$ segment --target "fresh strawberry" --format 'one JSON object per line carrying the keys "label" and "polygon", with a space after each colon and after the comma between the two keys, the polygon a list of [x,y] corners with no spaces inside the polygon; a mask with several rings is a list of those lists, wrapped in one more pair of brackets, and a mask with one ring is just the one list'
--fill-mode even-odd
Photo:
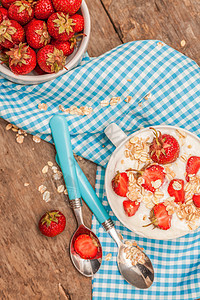
{"label": "fresh strawberry", "polygon": [[64,56],[68,56],[73,53],[74,49],[74,46],[68,41],[64,42],[60,42],[56,40],[52,40],[51,43],[53,45],[58,49],[63,51]]}
{"label": "fresh strawberry", "polygon": [[82,1],[83,0],[52,0],[53,5],[56,11],[64,12],[65,13],[69,13],[71,15],[75,14],[79,9],[81,5]]}
{"label": "fresh strawberry", "polygon": [[159,131],[157,132],[154,128],[150,128],[154,130],[154,133],[155,137],[154,137],[149,149],[150,149],[150,156],[153,161],[160,164],[166,164],[174,162],[178,157],[180,151],[180,147],[177,140],[171,135],[167,134],[163,134]]}
{"label": "fresh strawberry", "polygon": [[20,43],[19,45],[15,45],[14,48],[11,49],[7,52],[6,53],[9,57],[9,66],[12,72],[18,75],[24,75],[29,73],[35,68],[36,64],[36,55],[35,51],[26,44]]}
{"label": "fresh strawberry", "polygon": [[56,39],[60,41],[67,41],[74,35],[75,31],[74,32],[75,23],[73,23],[73,19],[68,16],[70,15],[60,12],[56,12],[58,13],[54,13],[48,18],[47,25],[49,34]]}
{"label": "fresh strawberry", "polygon": [[1,12],[0,13],[0,24],[3,20],[3,16]]}
{"label": "fresh strawberry", "polygon": [[0,25],[0,45],[6,48],[11,48],[15,45],[13,44],[18,44],[25,41],[25,35],[24,30],[20,24],[14,20],[3,20]]}
{"label": "fresh strawberry", "polygon": [[46,21],[33,19],[28,25],[26,29],[26,36],[27,42],[31,47],[35,49],[39,49],[48,44],[49,42],[50,44],[50,36],[47,30],[47,26],[45,22]]}
{"label": "fresh strawberry", "polygon": [[11,4],[17,0],[1,0],[1,2],[2,6],[6,8],[7,10]]}
{"label": "fresh strawberry", "polygon": [[200,208],[200,194],[194,194],[192,200],[193,198],[193,202],[196,207]]}
{"label": "fresh strawberry", "polygon": [[179,202],[184,203],[185,199],[184,185],[184,181],[181,179],[173,179],[169,184],[168,188],[168,192],[171,197],[175,197],[175,201],[176,203]]}
{"label": "fresh strawberry", "polygon": [[77,254],[79,254],[81,258],[86,259],[92,259],[97,255],[98,251],[98,244],[95,238],[86,234],[80,234],[76,239],[74,244],[74,248]]}
{"label": "fresh strawberry", "polygon": [[74,28],[74,31],[77,32],[81,32],[84,28],[84,19],[82,15],[78,14],[74,14],[74,15],[70,17],[73,19],[73,23],[74,23],[76,24]]}
{"label": "fresh strawberry", "polygon": [[34,15],[34,11],[31,4],[28,1],[22,0],[18,1],[17,1],[11,4],[8,10],[8,17],[18,22],[19,24],[24,25],[28,23],[29,21],[33,19]]}
{"label": "fresh strawberry", "polygon": [[126,197],[126,196],[128,189],[128,178],[127,173],[123,172],[121,173],[117,172],[117,173],[113,179],[112,180],[112,187],[115,193],[120,196],[125,197]]}
{"label": "fresh strawberry", "polygon": [[[8,13],[7,9],[6,9],[2,7],[0,7],[0,14],[2,15],[2,19],[4,20],[8,19]],[[0,21],[0,23],[1,23],[1,22]]]}
{"label": "fresh strawberry", "polygon": [[66,223],[66,219],[65,217],[60,211],[56,210],[51,210],[53,211],[46,212],[41,218],[38,225],[40,230],[42,234],[49,237],[53,237],[61,233],[65,228]]}
{"label": "fresh strawberry", "polygon": [[51,14],[55,12],[54,8],[52,4],[51,0],[38,0],[35,5],[35,11],[34,9],[35,17],[36,18],[41,20],[45,20],[49,18]]}
{"label": "fresh strawberry", "polygon": [[46,45],[38,51],[37,56],[37,60],[38,64],[43,71],[47,73],[55,73],[62,69],[65,65],[66,57],[64,56],[62,51],[58,50],[55,46],[51,45]]}
{"label": "fresh strawberry", "polygon": [[156,205],[152,208],[152,209],[150,213],[150,217],[149,218],[151,222],[150,224],[142,226],[145,227],[146,227],[152,224],[155,227],[159,228],[163,230],[168,230],[171,226],[171,222],[172,216],[168,214],[168,212],[166,209],[166,205],[165,207],[164,203],[160,203]]}
{"label": "fresh strawberry", "polygon": [[42,70],[39,66],[38,64],[37,64],[34,70],[34,72],[35,72],[39,75],[41,75],[48,74]]}
{"label": "fresh strawberry", "polygon": [[186,166],[186,181],[189,181],[189,175],[196,175],[200,168],[200,157],[196,156],[191,156],[188,160]]}
{"label": "fresh strawberry", "polygon": [[158,187],[160,187],[163,183],[165,178],[165,174],[164,169],[162,166],[158,165],[151,165],[143,170],[143,169],[140,171],[139,172],[144,180],[144,183],[142,183],[142,187],[154,193],[155,192],[155,188],[154,186],[156,181],[156,185],[158,182]]}
{"label": "fresh strawberry", "polygon": [[140,205],[140,203],[137,203],[136,205],[136,201],[126,200],[124,200],[123,203],[124,210],[128,217],[130,217],[134,215],[135,215],[135,214],[137,211]]}

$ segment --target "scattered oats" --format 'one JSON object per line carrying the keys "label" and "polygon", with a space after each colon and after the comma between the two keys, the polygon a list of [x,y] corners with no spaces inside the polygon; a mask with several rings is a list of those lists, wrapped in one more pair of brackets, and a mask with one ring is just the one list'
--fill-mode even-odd
{"label": "scattered oats", "polygon": [[147,215],[144,215],[143,218],[143,220],[146,220],[147,219]]}
{"label": "scattered oats", "polygon": [[183,47],[186,45],[186,41],[184,40],[182,40],[180,44],[182,48]]}
{"label": "scattered oats", "polygon": [[47,162],[48,166],[52,167],[53,166],[53,162],[49,161]]}
{"label": "scattered oats", "polygon": [[26,187],[29,186],[29,183],[24,183],[25,188]]}
{"label": "scattered oats", "polygon": [[109,101],[107,100],[102,100],[100,103],[101,107],[105,107],[109,105]]}
{"label": "scattered oats", "polygon": [[59,193],[63,193],[65,189],[64,185],[61,185],[57,187],[57,192]]}
{"label": "scattered oats", "polygon": [[132,80],[131,79],[127,79],[128,82],[132,82]]}
{"label": "scattered oats", "polygon": [[18,132],[18,128],[12,127],[12,131],[14,132]]}
{"label": "scattered oats", "polygon": [[164,197],[164,193],[162,191],[158,190],[156,190],[154,194],[155,197],[159,199]]}
{"label": "scattered oats", "polygon": [[131,247],[132,246],[132,242],[127,240],[125,242],[126,245]]}
{"label": "scattered oats", "polygon": [[43,175],[44,174],[48,172],[48,165],[45,165],[42,170]]}
{"label": "scattered oats", "polygon": [[60,173],[57,173],[53,174],[54,181],[55,180],[59,180],[63,177],[62,176]]}
{"label": "scattered oats", "polygon": [[36,143],[40,143],[41,141],[40,137],[36,136],[33,136],[33,141]]}
{"label": "scattered oats", "polygon": [[180,158],[181,161],[186,162],[187,161],[187,157],[185,155],[181,155]]}
{"label": "scattered oats", "polygon": [[84,159],[80,156],[78,156],[78,160],[81,161]]}
{"label": "scattered oats", "polygon": [[7,124],[6,126],[6,130],[10,130],[12,128],[12,124]]}
{"label": "scattered oats", "polygon": [[124,101],[128,103],[132,100],[132,97],[131,96],[127,96]]}
{"label": "scattered oats", "polygon": [[71,106],[70,108],[64,109],[64,112],[67,113],[74,115],[78,115],[80,116],[87,115],[91,114],[93,110],[92,107],[84,106],[79,108],[75,106]]}
{"label": "scattered oats", "polygon": [[143,98],[146,100],[147,100],[151,97],[151,93],[149,93]]}
{"label": "scattered oats", "polygon": [[105,260],[108,261],[111,259],[112,255],[113,254],[109,253],[105,256]]}
{"label": "scattered oats", "polygon": [[45,202],[49,202],[50,200],[50,192],[49,191],[45,191],[43,195],[43,199]]}
{"label": "scattered oats", "polygon": [[56,166],[52,166],[52,169],[53,173],[57,173],[58,172],[58,168]]}
{"label": "scattered oats", "polygon": [[66,188],[63,193],[65,194],[63,195],[68,195],[68,192]]}
{"label": "scattered oats", "polygon": [[156,189],[157,189],[162,185],[162,181],[159,179],[155,181],[152,181],[151,183],[153,188],[154,187]]}
{"label": "scattered oats", "polygon": [[38,105],[38,109],[42,110],[46,110],[45,111],[49,108],[48,107],[46,103],[41,103],[39,104]]}
{"label": "scattered oats", "polygon": [[16,139],[17,143],[22,144],[24,140],[24,136],[22,135],[18,136]]}
{"label": "scattered oats", "polygon": [[19,129],[18,126],[14,125],[11,126],[14,127],[12,128]]}
{"label": "scattered oats", "polygon": [[159,42],[158,41],[157,46],[161,47],[165,45],[163,44],[165,43]]}
{"label": "scattered oats", "polygon": [[120,100],[119,99],[121,98],[117,97],[112,97],[110,100],[109,104],[111,105],[109,106],[113,106],[117,105]]}
{"label": "scattered oats", "polygon": [[186,146],[190,149],[192,148],[192,145],[190,145]]}
{"label": "scattered oats", "polygon": [[176,128],[175,132],[179,137],[180,138],[184,138],[184,140],[187,136],[187,135],[183,130],[177,129]]}
{"label": "scattered oats", "polygon": [[59,110],[63,112],[64,112],[64,106],[60,104],[59,106]]}
{"label": "scattered oats", "polygon": [[122,164],[124,164],[124,160],[122,158],[121,163]]}
{"label": "scattered oats", "polygon": [[38,191],[42,194],[46,191],[47,187],[43,185],[41,185],[38,187]]}

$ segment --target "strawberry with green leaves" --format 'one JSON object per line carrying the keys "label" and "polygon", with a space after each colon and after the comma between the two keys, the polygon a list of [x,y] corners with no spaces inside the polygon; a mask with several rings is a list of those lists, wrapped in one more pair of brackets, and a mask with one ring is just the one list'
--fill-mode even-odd
{"label": "strawberry with green leaves", "polygon": [[142,226],[145,227],[146,227],[153,224],[154,228],[158,228],[163,230],[167,230],[170,229],[171,225],[171,222],[172,216],[168,214],[168,212],[164,203],[160,203],[156,205],[152,208],[152,209],[150,213],[150,217],[149,218],[151,222],[150,224]]}
{"label": "strawberry with green leaves", "polygon": [[84,259],[94,259],[98,252],[98,246],[99,246],[95,238],[86,234],[80,234],[76,239],[74,245],[74,249],[79,256]]}
{"label": "strawberry with green leaves", "polygon": [[81,5],[82,1],[83,0],[52,0],[53,5],[56,11],[67,13],[69,13],[71,15],[75,14],[79,9]]}
{"label": "strawberry with green leaves", "polygon": [[39,19],[40,20],[45,20],[49,18],[51,14],[55,12],[53,5],[51,1],[52,0],[38,0],[35,5],[34,10],[35,18]]}
{"label": "strawberry with green leaves", "polygon": [[59,234],[65,229],[66,222],[66,218],[65,217],[60,211],[56,210],[52,210],[52,211],[47,212],[43,215],[39,221],[39,222],[38,226],[41,233],[46,236],[51,237],[57,236]]}
{"label": "strawberry with green leaves", "polygon": [[128,200],[124,200],[123,203],[124,210],[127,216],[130,217],[134,215],[135,215],[135,214],[137,211],[140,205],[141,204],[135,201]]}
{"label": "strawberry with green leaves", "polygon": [[41,20],[33,19],[28,25],[26,29],[26,36],[27,42],[31,47],[35,49],[39,49],[46,45],[50,43],[51,38],[47,30],[47,26],[45,22],[46,21]]}
{"label": "strawberry with green leaves", "polygon": [[66,60],[66,57],[62,54],[64,53],[55,47],[56,46],[50,45],[46,45],[38,51],[37,56],[37,60],[38,64],[43,71],[47,73],[56,73],[64,68]]}
{"label": "strawberry with green leaves", "polygon": [[184,203],[185,199],[184,185],[184,181],[181,179],[174,179],[170,181],[168,188],[168,192],[170,196],[171,197],[175,197],[175,200],[174,200],[176,203],[181,202],[179,203]]}
{"label": "strawberry with green leaves", "polygon": [[72,18],[74,23],[75,23],[74,31],[78,33],[79,32],[83,31],[84,27],[84,19],[82,15],[78,14],[75,14],[70,17]]}
{"label": "strawberry with green leaves", "polygon": [[112,180],[112,187],[115,193],[120,196],[125,198],[128,191],[128,182],[129,180],[126,172],[117,172],[117,173],[113,179]]}
{"label": "strawberry with green leaves", "polygon": [[34,15],[34,11],[31,4],[27,1],[23,0],[18,0],[11,4],[8,10],[8,15],[9,19],[11,19],[17,21],[19,24],[24,25],[31,21],[33,19]]}
{"label": "strawberry with green leaves", "polygon": [[74,30],[75,24],[69,14],[65,14],[62,12],[56,12],[58,13],[54,13],[48,18],[47,25],[49,34],[55,39],[56,39],[63,42],[67,41],[73,36],[75,32]]}
{"label": "strawberry with green leaves", "polygon": [[186,166],[186,181],[189,181],[189,175],[196,175],[200,168],[200,157],[196,156],[191,156],[188,160]]}
{"label": "strawberry with green leaves", "polygon": [[24,75],[29,73],[35,68],[36,64],[36,55],[35,51],[26,44],[21,43],[18,45],[16,45],[7,52],[6,53],[9,57],[9,66],[11,70],[14,74],[20,75]]}
{"label": "strawberry with green leaves", "polygon": [[14,20],[10,20],[6,19],[8,20],[3,20],[0,24],[0,44],[2,47],[10,49],[11,48],[16,44],[18,44],[25,41],[25,35],[23,27],[16,21]]}
{"label": "strawberry with green leaves", "polygon": [[51,43],[53,45],[58,49],[63,51],[64,56],[68,56],[72,54],[74,50],[74,48],[73,44],[68,41],[64,42],[60,42],[56,40],[52,40]]}
{"label": "strawberry with green leaves", "polygon": [[154,132],[155,137],[154,137],[152,142],[149,148],[150,156],[153,161],[159,164],[168,164],[173,162],[178,158],[180,150],[180,147],[178,141],[171,135],[167,134],[163,134],[159,131],[153,128],[151,128]]}

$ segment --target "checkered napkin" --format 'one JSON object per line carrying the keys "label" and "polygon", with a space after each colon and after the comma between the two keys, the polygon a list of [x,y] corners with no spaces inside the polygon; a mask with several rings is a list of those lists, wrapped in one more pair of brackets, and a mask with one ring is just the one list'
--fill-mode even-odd
{"label": "checkered napkin", "polygon": [[[86,58],[81,66],[50,82],[38,85],[28,86],[16,85],[0,77],[0,115],[5,119],[32,134],[36,134],[46,141],[52,142],[49,126],[51,116],[59,112],[58,107],[61,103],[66,109],[74,105],[78,107],[85,106],[93,107],[92,115],[83,116],[67,115],[74,152],[98,164],[96,190],[117,227],[125,239],[135,239],[140,246],[144,248],[147,255],[151,258],[155,271],[155,280],[152,286],[147,290],[139,290],[125,282],[120,275],[116,263],[117,247],[93,216],[93,227],[99,237],[105,254],[112,253],[111,261],[103,261],[102,267],[93,279],[93,299],[154,299],[163,300],[181,299],[192,300],[200,298],[200,247],[199,230],[178,239],[167,241],[161,241],[139,237],[124,227],[113,214],[107,202],[104,189],[104,169],[114,148],[103,132],[104,128],[112,122],[117,123],[127,134],[146,126],[162,124],[175,125],[186,129],[200,136],[200,77],[199,68],[195,62],[159,41],[138,41],[122,45],[97,58],[90,60]],[[112,97],[120,97],[121,101],[115,106],[101,107],[100,102]],[[39,103],[47,103],[48,109],[44,111],[38,109]],[[133,99],[128,104],[124,100],[128,95]]]}

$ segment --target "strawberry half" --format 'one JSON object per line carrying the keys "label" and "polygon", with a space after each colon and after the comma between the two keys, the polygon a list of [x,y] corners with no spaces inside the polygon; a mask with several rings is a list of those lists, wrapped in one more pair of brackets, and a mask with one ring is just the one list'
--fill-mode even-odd
{"label": "strawberry half", "polygon": [[96,240],[92,237],[86,234],[80,234],[76,239],[74,244],[74,248],[77,254],[79,254],[81,258],[86,259],[92,259],[97,255],[98,249],[98,244]]}
{"label": "strawberry half", "polygon": [[192,200],[193,198],[193,202],[196,207],[200,208],[200,194],[194,194]]}
{"label": "strawberry half", "polygon": [[196,175],[200,168],[200,157],[196,156],[191,156],[188,160],[186,166],[186,181],[189,181],[189,175],[193,175],[192,174]]}
{"label": "strawberry half", "polygon": [[179,156],[180,148],[178,141],[171,135],[167,134],[163,134],[159,131],[156,131],[156,129],[152,128],[149,129],[153,129],[155,137],[154,137],[152,142],[149,148],[150,154],[151,159],[155,162],[161,164],[166,164],[174,162],[178,157]]}
{"label": "strawberry half", "polygon": [[184,203],[185,199],[184,185],[184,181],[181,179],[173,179],[169,184],[168,188],[168,192],[171,197],[175,197],[175,201],[176,203],[179,202]]}
{"label": "strawberry half", "polygon": [[[148,190],[154,193],[156,189],[155,188],[154,186],[155,182],[159,180],[160,181],[160,185],[157,186],[160,187],[163,183],[165,178],[165,174],[164,169],[162,166],[158,165],[152,165],[148,167],[143,171],[141,169],[142,178],[144,179],[144,183],[142,184],[142,188],[143,187]],[[158,181],[157,183],[159,183]]]}
{"label": "strawberry half", "polygon": [[150,217],[149,218],[151,222],[150,224],[142,226],[144,227],[148,227],[146,226],[152,225],[157,228],[159,228],[163,230],[168,230],[171,226],[171,222],[172,216],[168,214],[168,210],[167,212],[166,207],[164,204],[165,203],[160,203],[156,205],[155,205],[152,209],[150,213]]}
{"label": "strawberry half", "polygon": [[136,201],[126,200],[124,200],[123,203],[124,210],[127,216],[130,217],[134,215],[135,215],[135,214],[137,211],[140,205],[140,203],[137,203],[136,205]]}
{"label": "strawberry half", "polygon": [[64,215],[59,211],[57,210],[52,210],[54,211],[47,212],[43,215],[39,221],[39,225],[38,223],[39,229],[43,235],[50,237],[53,237],[61,233],[65,228],[66,223],[66,219]]}
{"label": "strawberry half", "polygon": [[127,173],[123,172],[122,173],[118,172],[117,173],[113,179],[112,180],[112,187],[115,193],[120,196],[125,197],[126,197],[126,196],[128,189],[128,178]]}

